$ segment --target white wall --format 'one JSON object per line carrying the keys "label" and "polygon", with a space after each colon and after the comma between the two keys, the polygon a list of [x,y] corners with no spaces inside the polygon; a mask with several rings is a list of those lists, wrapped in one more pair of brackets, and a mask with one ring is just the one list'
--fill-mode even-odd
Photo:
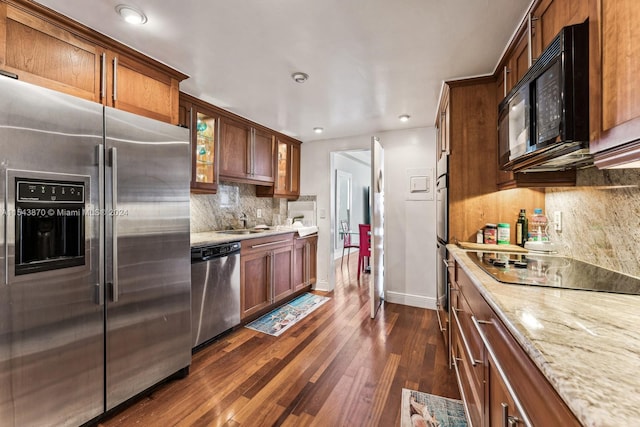
{"label": "white wall", "polygon": [[[431,197],[433,193],[433,171],[435,167],[435,128],[418,128],[406,130],[383,132],[377,134],[385,150],[385,176],[385,297],[387,301],[420,307],[435,308],[436,289],[435,284],[436,241],[435,228],[435,199],[415,201],[408,201],[408,170],[427,169],[430,173]],[[370,148],[371,134],[347,138],[302,143],[301,175],[301,194],[317,196],[319,234],[318,249],[318,282],[315,289],[332,290],[335,283],[332,256],[332,234],[331,213],[332,205],[331,194],[332,179],[331,152]]]}

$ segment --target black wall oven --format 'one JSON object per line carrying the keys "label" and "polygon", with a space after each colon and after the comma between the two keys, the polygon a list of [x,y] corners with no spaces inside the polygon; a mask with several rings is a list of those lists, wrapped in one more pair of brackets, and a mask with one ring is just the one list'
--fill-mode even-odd
{"label": "black wall oven", "polygon": [[[448,279],[447,258],[448,256],[446,246],[448,242],[448,215],[449,211],[448,188],[449,181],[448,166],[448,154],[443,154],[437,164],[436,199],[436,229],[437,239],[436,244],[437,248],[436,267],[436,303],[439,326],[443,336],[447,350],[448,352],[450,340],[449,314],[448,310],[449,304],[449,294]],[[447,357],[449,361],[449,355]]]}

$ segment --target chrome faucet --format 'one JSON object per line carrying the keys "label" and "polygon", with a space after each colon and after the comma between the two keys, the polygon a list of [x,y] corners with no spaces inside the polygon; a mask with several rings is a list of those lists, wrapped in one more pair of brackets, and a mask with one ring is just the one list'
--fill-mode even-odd
{"label": "chrome faucet", "polygon": [[239,220],[242,221],[242,228],[245,229],[247,228],[247,224],[248,218],[247,216],[244,212],[240,214]]}

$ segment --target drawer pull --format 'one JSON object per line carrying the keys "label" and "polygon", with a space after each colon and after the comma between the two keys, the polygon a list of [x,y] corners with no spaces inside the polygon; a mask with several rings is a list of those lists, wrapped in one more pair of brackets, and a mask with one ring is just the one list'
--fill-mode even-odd
{"label": "drawer pull", "polygon": [[287,240],[280,240],[278,241],[270,242],[261,244],[253,245],[252,244],[251,249],[259,248],[263,247],[270,246],[283,243],[287,243],[289,241]]}
{"label": "drawer pull", "polygon": [[[495,368],[498,373],[521,416],[525,426],[529,427],[533,426],[522,404],[514,390],[502,366],[498,360],[481,326],[493,323],[489,321],[479,320],[472,316],[472,320],[474,325],[477,330],[486,349],[494,363]],[[508,427],[515,426],[521,421],[520,419],[512,416],[508,417],[508,405],[506,410],[503,402],[503,425]],[[505,409],[507,413],[505,416]]]}
{"label": "drawer pull", "polygon": [[440,331],[443,333],[447,330],[443,326],[443,324],[440,318],[440,303],[437,303],[438,310],[437,311],[437,317]]}
{"label": "drawer pull", "polygon": [[462,359],[455,356],[452,350],[452,359],[453,365],[455,370],[456,378],[462,399],[463,404],[468,425],[471,426],[474,424],[471,422],[470,413],[467,403],[467,399],[465,395],[464,389],[462,385],[461,377],[457,363],[462,361]]}
{"label": "drawer pull", "polygon": [[503,427],[517,427],[519,420],[517,417],[509,415],[509,407],[507,403],[502,402],[501,404],[502,408],[502,423]]}
{"label": "drawer pull", "polygon": [[482,360],[475,359],[473,355],[466,337],[460,325],[460,322],[457,313],[459,310],[454,307],[452,311],[454,315],[458,329],[460,333],[463,343],[466,352],[471,362],[472,366],[476,367],[478,363],[482,364]]}

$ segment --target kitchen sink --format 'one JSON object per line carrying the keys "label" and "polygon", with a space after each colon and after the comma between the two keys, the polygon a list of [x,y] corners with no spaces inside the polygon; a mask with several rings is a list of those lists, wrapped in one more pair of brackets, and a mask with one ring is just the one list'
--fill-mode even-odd
{"label": "kitchen sink", "polygon": [[251,234],[260,233],[264,232],[264,230],[244,229],[236,229],[234,230],[222,230],[218,231],[219,233],[230,234],[237,234],[235,235],[242,234]]}

